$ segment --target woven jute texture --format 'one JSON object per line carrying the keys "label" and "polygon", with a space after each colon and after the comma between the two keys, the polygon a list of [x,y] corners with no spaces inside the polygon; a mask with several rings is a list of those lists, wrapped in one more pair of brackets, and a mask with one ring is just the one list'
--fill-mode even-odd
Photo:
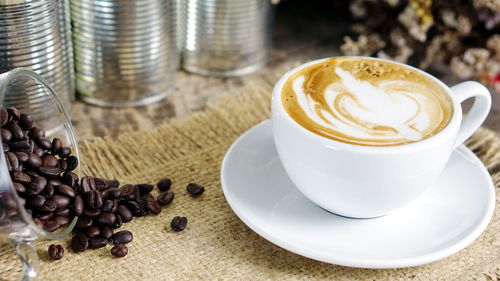
{"label": "woven jute texture", "polygon": [[[163,210],[160,215],[137,218],[121,227],[134,232],[134,241],[130,243],[128,256],[121,259],[114,258],[109,254],[110,247],[74,254],[68,246],[69,238],[59,241],[66,249],[64,258],[59,261],[49,261],[47,254],[48,241],[39,242],[37,247],[40,258],[41,279],[46,280],[407,280],[500,280],[500,212],[498,207],[486,231],[470,246],[449,258],[426,265],[412,268],[380,270],[350,268],[319,262],[291,253],[265,240],[244,225],[232,211],[225,200],[221,188],[219,177],[220,165],[227,148],[240,135],[255,124],[269,117],[269,106],[271,86],[249,87],[242,93],[221,99],[218,104],[208,106],[206,110],[181,121],[175,120],[162,125],[151,131],[124,133],[115,139],[101,138],[81,143],[83,173],[108,178],[115,178],[124,183],[155,183],[159,178],[167,176],[173,180],[174,202]],[[491,131],[481,128],[467,144],[479,156],[492,175],[497,191],[500,184],[500,139]],[[20,277],[20,264],[9,246],[0,247],[0,278],[5,279],[15,279]],[[175,233],[169,227],[170,221],[176,215],[187,216],[189,225],[183,232]],[[188,182],[196,182],[206,187],[206,192],[199,198],[191,198],[184,189]]]}

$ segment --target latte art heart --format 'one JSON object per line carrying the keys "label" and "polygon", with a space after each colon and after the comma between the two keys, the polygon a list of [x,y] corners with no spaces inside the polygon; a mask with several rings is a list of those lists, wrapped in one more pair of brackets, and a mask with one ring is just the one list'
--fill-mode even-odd
{"label": "latte art heart", "polygon": [[403,144],[422,140],[440,131],[448,123],[452,113],[451,101],[442,87],[427,77],[413,70],[397,64],[375,60],[352,58],[334,58],[323,63],[305,68],[290,77],[283,90],[283,103],[290,116],[303,127],[328,138],[354,144],[377,146]]}

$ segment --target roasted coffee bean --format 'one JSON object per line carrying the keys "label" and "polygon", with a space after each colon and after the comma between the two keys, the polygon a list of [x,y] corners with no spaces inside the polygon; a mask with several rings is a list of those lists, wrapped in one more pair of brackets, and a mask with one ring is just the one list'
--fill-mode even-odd
{"label": "roasted coffee bean", "polygon": [[15,152],[16,157],[17,157],[19,162],[22,163],[23,163],[29,160],[29,154],[24,152]]}
{"label": "roasted coffee bean", "polygon": [[76,169],[78,165],[78,160],[77,158],[73,156],[69,156],[65,161],[67,163],[67,167],[64,169],[67,171],[72,171]]}
{"label": "roasted coffee bean", "polygon": [[9,142],[9,144],[8,145],[11,151],[20,151],[24,152],[29,151],[30,147],[30,145],[28,141],[26,140],[18,140],[20,141]]}
{"label": "roasted coffee bean", "polygon": [[59,156],[62,158],[66,158],[70,156],[71,154],[71,149],[68,147],[62,147],[59,153]]}
{"label": "roasted coffee bean", "polygon": [[115,214],[108,212],[104,213],[101,213],[97,218],[97,222],[101,224],[102,225],[107,225],[111,226],[115,223],[116,219],[116,218]]}
{"label": "roasted coffee bean", "polygon": [[174,193],[170,191],[166,192],[164,192],[159,195],[157,201],[162,205],[167,205],[171,203],[173,201],[174,197]]}
{"label": "roasted coffee bean", "polygon": [[28,175],[22,172],[17,171],[13,171],[11,174],[11,176],[12,180],[22,184],[27,184],[31,182],[31,177]]}
{"label": "roasted coffee bean", "polygon": [[40,167],[39,170],[42,175],[49,177],[56,177],[60,175],[63,171],[63,170],[57,167],[50,168],[44,167]]}
{"label": "roasted coffee bean", "polygon": [[49,199],[46,200],[43,205],[40,209],[41,210],[45,212],[54,212],[57,208],[57,202],[54,200],[49,198]]}
{"label": "roasted coffee bean", "polygon": [[194,196],[198,196],[202,194],[205,190],[204,187],[198,184],[194,183],[189,183],[186,187],[187,191],[192,195]]}
{"label": "roasted coffee bean", "polygon": [[137,202],[133,201],[125,201],[125,203],[128,208],[132,213],[134,216],[139,217],[146,215],[146,213]]}
{"label": "roasted coffee bean", "polygon": [[0,112],[0,126],[5,126],[9,121],[10,123],[11,118],[8,113],[6,109],[1,109]]}
{"label": "roasted coffee bean", "polygon": [[88,248],[89,244],[88,238],[82,233],[80,232],[76,232],[73,237],[71,241],[71,246],[74,252],[81,252],[86,250]]}
{"label": "roasted coffee bean", "polygon": [[80,217],[83,214],[84,210],[84,203],[82,198],[80,195],[76,195],[74,199],[73,208],[74,211],[76,216]]}
{"label": "roasted coffee bean", "polygon": [[57,189],[58,192],[67,196],[71,198],[74,198],[76,194],[75,195],[75,190],[71,187],[67,185],[63,184],[62,184],[58,186]]}
{"label": "roasted coffee bean", "polygon": [[119,215],[115,215],[116,218],[114,223],[110,226],[114,229],[119,228],[123,225],[123,221]]}
{"label": "roasted coffee bean", "polygon": [[47,184],[44,190],[43,189],[43,194],[47,196],[48,197],[50,197],[54,195],[55,189],[53,186],[47,183]]}
{"label": "roasted coffee bean", "polygon": [[28,134],[32,139],[36,139],[45,137],[45,131],[43,129],[36,127],[34,127],[29,130]]}
{"label": "roasted coffee bean", "polygon": [[156,200],[153,198],[148,198],[146,201],[147,210],[152,214],[154,215],[158,215],[161,211],[161,207],[157,200]]}
{"label": "roasted coffee bean", "polygon": [[56,219],[59,225],[60,224],[61,226],[65,226],[69,224],[70,223],[70,219],[66,216],[56,216]]}
{"label": "roasted coffee bean", "polygon": [[8,129],[2,128],[1,131],[1,138],[3,142],[9,142],[12,138],[12,134]]}
{"label": "roasted coffee bean", "polygon": [[158,189],[163,192],[169,190],[170,188],[172,183],[170,179],[168,178],[163,178],[162,180],[161,178],[157,184]]}
{"label": "roasted coffee bean", "polygon": [[120,188],[121,190],[121,195],[123,199],[128,200],[134,200],[135,198],[136,187],[135,185],[127,184],[125,185],[124,185]]}
{"label": "roasted coffee bean", "polygon": [[108,188],[116,188],[120,186],[120,182],[117,180],[108,180],[107,182]]}
{"label": "roasted coffee bean", "polygon": [[47,154],[42,157],[42,167],[50,168],[57,167],[58,165],[58,159],[55,157],[49,154]]}
{"label": "roasted coffee bean", "polygon": [[126,244],[132,241],[133,239],[133,235],[130,231],[126,230],[122,230],[115,233],[112,237],[113,244]]}
{"label": "roasted coffee bean", "polygon": [[101,210],[99,209],[86,209],[83,214],[84,218],[85,217],[93,218],[98,216],[101,212]]}
{"label": "roasted coffee bean", "polygon": [[150,193],[153,189],[153,185],[147,184],[138,184],[137,186],[139,189],[141,194],[146,194]]}
{"label": "roasted coffee bean", "polygon": [[7,143],[3,142],[2,145],[3,152],[8,152],[10,149]]}
{"label": "roasted coffee bean", "polygon": [[57,187],[61,185],[62,184],[61,180],[60,180],[56,178],[57,179],[48,179],[48,184],[53,185],[51,186]]}
{"label": "roasted coffee bean", "polygon": [[86,207],[93,209],[96,209],[101,207],[103,203],[103,200],[99,191],[95,190],[91,190],[85,193],[85,203]]}
{"label": "roasted coffee bean", "polygon": [[48,249],[48,253],[50,258],[54,260],[61,260],[64,255],[64,249],[61,245],[51,244]]}
{"label": "roasted coffee bean", "polygon": [[72,187],[73,187],[77,184],[79,179],[77,175],[75,173],[71,172],[65,172],[62,177],[62,181],[63,183]]}
{"label": "roasted coffee bean", "polygon": [[106,238],[98,237],[92,237],[94,238],[89,238],[89,248],[92,249],[96,249],[104,247],[108,244],[108,240]]}
{"label": "roasted coffee bean", "polygon": [[36,208],[41,208],[44,204],[46,200],[47,200],[45,196],[39,195],[35,195],[33,196],[28,198],[27,200],[27,204],[29,207]]}
{"label": "roasted coffee bean", "polygon": [[133,219],[133,217],[132,213],[129,208],[123,205],[119,205],[118,209],[118,213],[124,223],[129,222]]}
{"label": "roasted coffee bean", "polygon": [[38,138],[37,140],[36,138],[36,143],[37,143],[39,147],[45,150],[50,150],[52,146],[52,143],[48,140],[45,138]]}
{"label": "roasted coffee bean", "polygon": [[32,151],[32,152],[40,157],[40,158],[44,156],[45,155],[45,151],[41,148],[40,147],[36,147],[30,146],[34,148],[30,150]]}
{"label": "roasted coffee bean", "polygon": [[69,205],[71,201],[69,197],[62,195],[56,194],[51,197],[51,199],[55,201],[57,206],[57,209],[63,209],[69,206]]}
{"label": "roasted coffee bean", "polygon": [[112,238],[113,232],[112,228],[109,226],[102,226],[100,229],[100,236],[105,238],[109,240],[110,239]]}
{"label": "roasted coffee bean", "polygon": [[53,232],[62,227],[62,226],[57,218],[52,218],[50,219],[45,221],[44,224],[44,229],[49,232]]}
{"label": "roasted coffee bean", "polygon": [[113,208],[114,204],[114,201],[109,199],[106,200],[105,199],[101,208],[102,211],[105,212],[111,212]]}
{"label": "roasted coffee bean", "polygon": [[13,106],[10,106],[6,108],[7,112],[8,112],[12,119],[17,120],[21,119],[20,118],[21,113],[20,112],[17,108]]}
{"label": "roasted coffee bean", "polygon": [[60,151],[62,146],[62,142],[59,138],[55,138],[52,140],[52,144],[51,151],[52,155],[57,155]]}
{"label": "roasted coffee bean", "polygon": [[119,244],[112,247],[110,251],[112,255],[119,258],[124,257],[128,254],[128,249],[125,245]]}
{"label": "roasted coffee bean", "polygon": [[37,190],[37,193],[41,192],[46,186],[47,185],[47,181],[46,178],[39,176],[40,177],[35,177],[31,179],[31,183],[29,185],[29,189],[33,190]]}
{"label": "roasted coffee bean", "polygon": [[14,152],[8,152],[6,153],[5,154],[5,159],[9,168],[9,172],[11,172],[14,170],[18,170],[20,164],[18,159]]}
{"label": "roasted coffee bean", "polygon": [[[100,178],[94,178],[94,180],[95,188],[99,191],[104,191],[108,189],[108,181],[104,179]],[[71,157],[68,158],[68,159],[69,160]]]}
{"label": "roasted coffee bean", "polygon": [[38,167],[42,166],[42,160],[38,155],[34,153],[30,153],[29,155],[28,153],[28,161],[27,161],[30,166],[34,168],[38,168]]}
{"label": "roasted coffee bean", "polygon": [[12,134],[13,138],[17,140],[23,140],[25,137],[23,130],[21,128],[16,122],[12,121],[5,125],[5,128],[9,130]]}
{"label": "roasted coffee bean", "polygon": [[84,217],[79,217],[75,226],[75,228],[82,229],[88,228],[88,227],[92,226],[93,222],[94,221],[90,218]]}
{"label": "roasted coffee bean", "polygon": [[18,194],[22,194],[26,192],[26,189],[24,185],[20,183],[16,182],[13,182],[14,189],[16,190]]}
{"label": "roasted coffee bean", "polygon": [[185,217],[176,216],[172,219],[171,224],[171,226],[174,231],[178,232],[184,230],[187,224],[187,218]]}
{"label": "roasted coffee bean", "polygon": [[28,114],[21,114],[19,121],[19,125],[22,129],[26,131],[30,130],[33,126],[33,122],[34,123],[32,115]]}
{"label": "roasted coffee bean", "polygon": [[37,213],[34,215],[40,219],[40,220],[45,221],[50,220],[54,215],[55,214],[51,212],[49,213]]}
{"label": "roasted coffee bean", "polygon": [[56,212],[55,213],[56,216],[67,217],[69,217],[71,213],[69,208],[65,208],[60,210],[59,210]]}
{"label": "roasted coffee bean", "polygon": [[24,173],[28,175],[32,178],[38,177],[41,176],[39,173],[33,170],[26,169],[25,168]]}
{"label": "roasted coffee bean", "polygon": [[66,160],[64,159],[59,159],[58,162],[58,167],[62,169],[63,170],[67,170],[68,164]]}
{"label": "roasted coffee bean", "polygon": [[32,219],[35,224],[41,229],[43,229],[44,228],[43,221],[38,218],[34,217]]}
{"label": "roasted coffee bean", "polygon": [[118,199],[120,198],[122,194],[122,190],[118,188],[110,188],[106,190],[102,193],[103,198],[108,199]]}
{"label": "roasted coffee bean", "polygon": [[97,191],[96,188],[94,178],[89,176],[85,176],[83,177],[82,177],[80,185],[81,185],[83,192],[89,192],[93,190]]}
{"label": "roasted coffee bean", "polygon": [[90,238],[96,237],[100,235],[100,228],[96,226],[92,226],[88,228],[87,228],[85,232],[86,236]]}

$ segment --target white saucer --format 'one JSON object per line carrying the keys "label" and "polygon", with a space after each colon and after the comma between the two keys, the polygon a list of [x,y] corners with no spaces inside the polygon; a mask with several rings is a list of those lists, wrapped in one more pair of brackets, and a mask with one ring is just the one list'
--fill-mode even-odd
{"label": "white saucer", "polygon": [[221,181],[224,194],[231,207],[240,219],[257,233],[274,244],[293,252],[320,261],[346,266],[370,268],[390,268],[414,266],[432,262],[449,256],[463,249],[479,236],[486,227],[493,214],[495,197],[492,181],[484,166],[472,152],[463,146],[455,150],[444,172],[436,184],[430,188],[428,192],[414,202],[389,215],[373,219],[355,219],[338,216],[328,212],[315,205],[303,196],[295,187],[286,174],[278,158],[273,141],[270,121],[264,121],[243,134],[229,149],[224,159],[221,170]]}

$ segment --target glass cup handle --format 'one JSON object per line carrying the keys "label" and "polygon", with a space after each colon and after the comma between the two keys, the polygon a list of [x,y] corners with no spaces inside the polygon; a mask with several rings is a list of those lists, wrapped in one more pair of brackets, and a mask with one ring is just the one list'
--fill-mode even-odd
{"label": "glass cup handle", "polygon": [[491,97],[490,93],[486,87],[479,83],[471,81],[467,81],[451,87],[452,90],[459,103],[461,103],[470,98],[474,97],[474,102],[469,112],[463,117],[455,144],[455,148],[463,143],[479,128],[486,118],[490,110],[491,104]]}
{"label": "glass cup handle", "polygon": [[11,245],[15,248],[16,252],[20,259],[23,267],[23,274],[22,281],[30,281],[37,280],[38,266],[38,258],[35,247],[35,241],[31,240],[11,240]]}

